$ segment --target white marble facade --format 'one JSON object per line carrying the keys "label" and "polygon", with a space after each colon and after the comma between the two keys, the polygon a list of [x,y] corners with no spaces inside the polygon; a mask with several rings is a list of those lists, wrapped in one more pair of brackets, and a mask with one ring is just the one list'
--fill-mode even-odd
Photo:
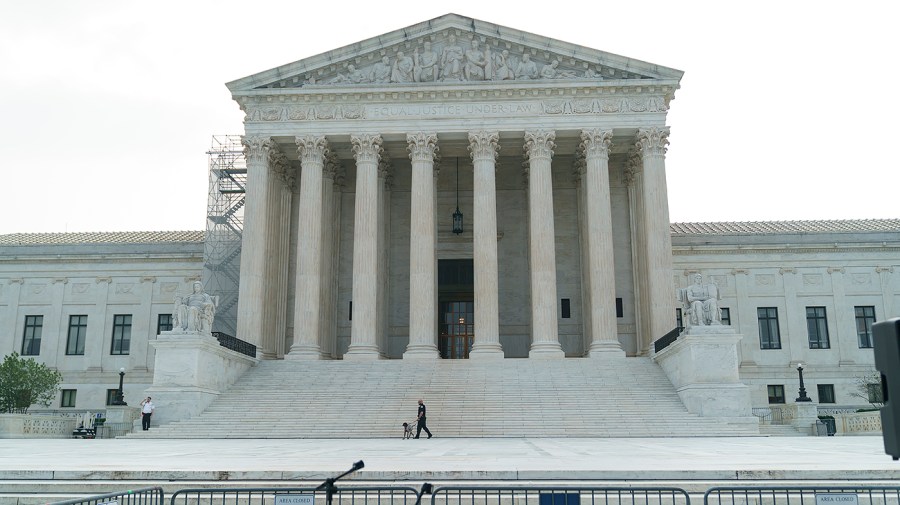
{"label": "white marble facade", "polygon": [[[471,359],[646,356],[652,354],[652,342],[676,326],[676,288],[688,288],[695,273],[718,286],[719,305],[738,336],[739,381],[748,386],[754,407],[767,405],[767,385],[783,385],[789,404],[797,390],[796,364],[804,362],[806,386],[815,400],[817,384],[834,384],[837,406],[866,403],[850,396],[854,377],[874,370],[872,350],[858,346],[854,307],[873,307],[878,322],[900,314],[900,221],[669,224],[665,178],[666,114],[682,72],[449,14],[438,19],[228,83],[246,116],[244,138],[249,173],[241,269],[238,337],[258,346],[260,359],[437,359],[439,260],[472,259],[475,278],[470,295],[477,311]],[[39,360],[64,372],[64,389],[78,389],[76,408],[102,408],[107,389],[116,388],[119,367],[127,368],[126,400],[139,398],[152,381],[158,315],[172,312],[175,292],[187,295],[202,272],[202,233],[190,238],[153,237],[35,236],[0,236],[0,353],[21,352],[26,316],[44,318]],[[807,306],[826,307],[830,347],[810,350],[805,315]],[[781,348],[761,350],[757,320],[757,307],[778,308]],[[132,314],[131,349],[125,356],[110,353],[113,316]],[[88,315],[84,354],[66,353],[69,315]],[[451,233],[451,220],[457,202],[466,219],[462,235]],[[569,317],[563,317],[562,300],[569,300]]]}
{"label": "white marble facade", "polygon": [[[437,358],[439,260],[472,259],[475,281],[470,296],[476,308],[473,358],[607,357],[645,354],[653,340],[674,328],[665,163],[669,131],[664,119],[683,72],[448,14],[434,20],[229,83],[232,95],[246,113],[244,141],[248,160],[248,190],[242,255],[238,337],[260,346],[264,357],[295,359]],[[467,227],[460,236],[450,233],[450,221],[458,192]],[[626,292],[623,317],[616,318],[616,299]],[[290,223],[291,241],[280,235],[283,223]],[[570,317],[561,316],[563,303],[568,304]]]}

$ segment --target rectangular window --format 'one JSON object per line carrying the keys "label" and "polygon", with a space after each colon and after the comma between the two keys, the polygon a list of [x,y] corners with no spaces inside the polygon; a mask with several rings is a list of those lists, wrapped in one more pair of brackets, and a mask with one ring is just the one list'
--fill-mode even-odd
{"label": "rectangular window", "polygon": [[130,350],[130,344],[132,320],[132,315],[115,315],[114,320],[112,337],[111,350],[111,355],[128,355]]}
{"label": "rectangular window", "polygon": [[825,307],[806,307],[806,314],[809,343],[809,349],[826,349],[830,348],[826,316],[826,311]]}
{"label": "rectangular window", "polygon": [[159,314],[158,316],[157,335],[164,331],[172,331],[172,314]]}
{"label": "rectangular window", "polygon": [[724,325],[731,325],[730,310],[730,309],[726,307],[722,307],[720,308],[721,314],[721,323]]}
{"label": "rectangular window", "polygon": [[760,341],[760,349],[781,349],[780,336],[777,307],[757,307],[759,335]]}
{"label": "rectangular window", "polygon": [[617,298],[615,299],[616,309],[616,317],[619,318],[625,317],[624,316],[623,302],[622,298]]}
{"label": "rectangular window", "polygon": [[61,400],[60,407],[75,407],[77,390],[73,389],[63,389],[61,393]]}
{"label": "rectangular window", "polygon": [[[884,403],[884,396],[881,382],[873,384],[866,384],[867,393],[868,397],[868,401],[873,404]],[[882,380],[884,380],[883,377],[882,375]]]}
{"label": "rectangular window", "polygon": [[25,316],[25,324],[24,328],[22,349],[21,356],[39,356],[40,350],[43,320],[43,316],[37,315],[30,316]]}
{"label": "rectangular window", "polygon": [[70,315],[66,353],[68,355],[84,355],[85,341],[88,315]]}
{"label": "rectangular window", "polygon": [[566,298],[561,299],[561,318],[571,318],[570,303],[570,299]]}
{"label": "rectangular window", "polygon": [[676,308],[676,322],[677,328],[683,328],[683,326],[682,309],[678,308]]}
{"label": "rectangular window", "polygon": [[768,395],[768,404],[784,404],[785,402],[784,385],[767,385]]}
{"label": "rectangular window", "polygon": [[872,330],[871,327],[876,322],[875,315],[875,310],[873,306],[855,306],[856,325],[858,337],[858,342],[859,348],[873,348]]}
{"label": "rectangular window", "polygon": [[118,389],[107,389],[106,400],[106,404],[107,406],[114,405],[117,397],[118,391]]}
{"label": "rectangular window", "polygon": [[819,403],[835,403],[835,397],[834,386],[831,384],[817,384]]}

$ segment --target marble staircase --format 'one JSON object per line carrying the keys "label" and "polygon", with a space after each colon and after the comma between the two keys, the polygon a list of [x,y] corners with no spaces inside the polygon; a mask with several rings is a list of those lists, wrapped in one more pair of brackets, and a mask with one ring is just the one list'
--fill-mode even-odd
{"label": "marble staircase", "polygon": [[[404,360],[358,361],[262,361],[198,416],[128,435],[140,438],[400,438],[403,422],[414,421],[418,398],[424,399],[428,410],[428,427],[438,437],[676,437],[760,435],[756,426],[732,424],[688,413],[662,369],[648,358],[615,358],[607,360],[585,358],[556,360],[512,359],[494,361],[454,360],[420,361]],[[160,397],[156,408],[165,408],[165,399]]]}

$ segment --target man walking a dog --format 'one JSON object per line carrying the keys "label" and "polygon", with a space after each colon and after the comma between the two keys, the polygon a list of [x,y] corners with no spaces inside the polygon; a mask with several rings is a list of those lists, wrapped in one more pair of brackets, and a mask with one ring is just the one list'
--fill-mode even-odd
{"label": "man walking a dog", "polygon": [[416,439],[420,438],[420,434],[423,429],[427,434],[429,439],[432,438],[432,434],[427,427],[426,422],[426,408],[424,404],[422,399],[418,399],[418,403],[417,426]]}

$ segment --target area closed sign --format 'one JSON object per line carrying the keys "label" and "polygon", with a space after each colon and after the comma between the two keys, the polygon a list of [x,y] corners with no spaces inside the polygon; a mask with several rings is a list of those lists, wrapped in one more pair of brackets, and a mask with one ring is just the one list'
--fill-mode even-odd
{"label": "area closed sign", "polygon": [[279,494],[275,496],[275,501],[274,505],[314,505],[314,494]]}
{"label": "area closed sign", "polygon": [[850,493],[818,493],[815,495],[816,505],[858,505],[858,498],[856,494]]}

